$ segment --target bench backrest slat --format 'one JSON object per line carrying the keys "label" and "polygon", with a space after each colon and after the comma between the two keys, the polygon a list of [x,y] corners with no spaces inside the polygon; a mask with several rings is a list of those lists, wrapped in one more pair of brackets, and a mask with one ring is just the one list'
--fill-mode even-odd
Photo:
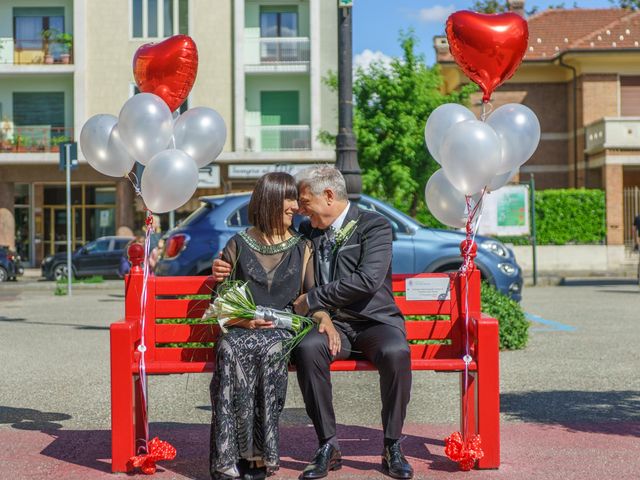
{"label": "bench backrest slat", "polygon": [[[475,271],[470,282],[465,277],[445,274],[393,275],[393,290],[397,294],[396,301],[403,313],[408,316],[406,324],[408,341],[428,340],[411,345],[412,358],[430,359],[439,358],[460,358],[463,350],[464,312],[465,305],[461,298],[465,289],[469,287],[469,308],[471,317],[479,318],[480,312],[479,287],[479,273]],[[201,348],[167,347],[166,344],[196,342],[214,342],[218,334],[218,327],[211,324],[166,323],[174,320],[180,323],[184,318],[199,319],[209,304],[209,299],[186,299],[181,297],[192,295],[209,295],[214,285],[210,277],[159,277],[151,276],[148,281],[147,290],[146,326],[145,337],[148,349],[147,360],[159,362],[204,362],[212,360],[213,348]],[[415,277],[449,278],[450,284],[450,300],[408,301],[404,296],[406,279]],[[135,272],[127,277],[126,321],[139,322],[140,314],[140,293],[142,289],[142,275]],[[445,318],[436,320],[427,316],[439,315]],[[156,325],[156,319],[166,320]]]}
{"label": "bench backrest slat", "polygon": [[179,277],[159,277],[155,276],[154,280],[157,286],[156,291],[157,295],[163,296],[170,295],[184,295],[207,294],[211,294],[215,283],[212,277],[201,276]]}
{"label": "bench backrest slat", "polygon": [[157,310],[157,314],[156,318],[168,319],[173,318],[201,318],[210,303],[210,300],[169,299],[164,298],[156,300]]}
{"label": "bench backrest slat", "polygon": [[[156,324],[155,331],[156,342],[160,344],[173,343],[198,342],[214,342],[219,332],[219,327],[214,324]],[[419,340],[426,339],[441,340],[450,338],[450,335],[452,326],[450,321],[446,320],[440,320],[438,321],[407,321],[405,325],[406,327],[408,340]]]}

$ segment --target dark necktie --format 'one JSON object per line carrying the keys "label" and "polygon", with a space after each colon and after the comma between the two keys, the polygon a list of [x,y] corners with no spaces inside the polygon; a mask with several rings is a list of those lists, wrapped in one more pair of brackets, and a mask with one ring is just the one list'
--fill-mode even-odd
{"label": "dark necktie", "polygon": [[331,225],[322,235],[319,245],[319,254],[320,280],[323,285],[329,283],[331,280],[331,267],[333,255],[333,251],[335,244],[335,230]]}

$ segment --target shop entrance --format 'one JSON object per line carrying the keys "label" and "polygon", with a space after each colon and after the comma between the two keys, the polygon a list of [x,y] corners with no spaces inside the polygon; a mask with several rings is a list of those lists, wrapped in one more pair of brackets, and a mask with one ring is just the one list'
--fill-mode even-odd
{"label": "shop entrance", "polygon": [[[78,185],[72,187],[71,228],[72,250],[100,237],[115,234],[115,186],[98,186]],[[64,186],[44,186],[44,204],[43,208],[44,224],[43,240],[45,256],[67,251],[67,232],[66,191]]]}

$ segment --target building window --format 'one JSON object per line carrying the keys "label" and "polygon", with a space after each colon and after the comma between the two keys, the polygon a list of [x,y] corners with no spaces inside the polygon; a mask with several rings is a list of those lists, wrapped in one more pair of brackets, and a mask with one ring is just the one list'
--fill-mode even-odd
{"label": "building window", "polygon": [[640,76],[620,76],[620,116],[640,116]]}
{"label": "building window", "polygon": [[30,213],[30,184],[15,184],[14,216],[15,218],[15,238],[16,250],[24,263],[29,263],[31,258],[31,236]]}
{"label": "building window", "polygon": [[52,139],[65,136],[65,121],[64,92],[13,92],[13,120],[14,124],[13,137],[18,136],[23,145],[31,147],[45,147],[51,144]]}
{"label": "building window", "polygon": [[189,0],[131,0],[131,34],[133,38],[162,38],[169,37],[176,34],[188,34],[188,4]]}
{"label": "building window", "polygon": [[64,8],[50,7],[48,8],[13,8],[14,38],[15,48],[20,51],[23,50],[41,50],[45,48],[43,36],[43,32],[50,31],[54,34],[64,32]]}
{"label": "building window", "polygon": [[289,9],[285,7],[263,7],[260,12],[260,37],[298,37],[298,15],[295,7]]}

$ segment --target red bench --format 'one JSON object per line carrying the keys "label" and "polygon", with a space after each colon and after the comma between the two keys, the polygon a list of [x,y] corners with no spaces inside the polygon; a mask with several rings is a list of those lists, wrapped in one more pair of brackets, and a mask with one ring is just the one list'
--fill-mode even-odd
{"label": "red bench", "polygon": [[[470,433],[480,433],[485,456],[478,463],[479,468],[494,469],[500,466],[499,428],[499,330],[497,320],[482,315],[480,311],[480,275],[476,270],[468,278],[447,274],[393,275],[393,291],[402,294],[405,290],[405,281],[409,278],[449,278],[450,300],[408,300],[402,295],[396,297],[396,301],[405,316],[446,315],[446,320],[408,320],[406,324],[408,340],[436,340],[442,343],[410,344],[412,370],[428,370],[456,372],[460,374],[461,406],[468,404]],[[165,345],[171,343],[196,342],[213,342],[218,328],[210,324],[175,324],[157,323],[159,319],[200,318],[208,304],[209,300],[191,300],[183,297],[210,293],[213,285],[211,277],[161,277],[149,276],[147,288],[146,323],[146,370],[149,375],[213,372],[213,348],[183,348]],[[138,362],[140,353],[136,350],[141,338],[140,324],[141,296],[143,278],[138,259],[132,259],[133,267],[125,282],[126,301],[125,320],[111,324],[112,472],[130,472],[129,458],[134,455],[136,438],[143,438],[140,383]],[[465,303],[463,295],[465,288],[469,288],[468,307],[470,318],[470,340],[473,360],[470,365],[468,394],[463,393],[464,367],[464,331]],[[375,370],[369,362],[357,360],[334,361],[332,371]]]}

